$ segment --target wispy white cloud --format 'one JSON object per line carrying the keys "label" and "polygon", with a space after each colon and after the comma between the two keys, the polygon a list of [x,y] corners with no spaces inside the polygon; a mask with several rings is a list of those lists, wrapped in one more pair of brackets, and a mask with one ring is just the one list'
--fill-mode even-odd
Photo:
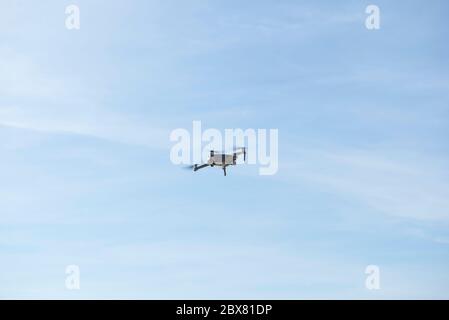
{"label": "wispy white cloud", "polygon": [[330,85],[373,85],[375,84],[388,87],[392,90],[403,90],[414,91],[418,90],[423,92],[434,91],[445,93],[449,92],[449,79],[447,75],[443,73],[437,73],[424,70],[401,70],[388,68],[381,66],[365,66],[354,64],[352,70],[348,70],[344,73],[337,74],[333,73],[326,74],[322,74],[318,77],[311,78],[311,81],[317,84]]}
{"label": "wispy white cloud", "polygon": [[381,150],[346,150],[333,151],[313,150],[302,150],[295,155],[297,160],[282,164],[280,172],[285,171],[285,178],[293,179],[299,183],[310,183],[331,192],[350,200],[360,202],[385,214],[397,217],[412,219],[449,222],[449,184],[445,164],[445,159],[428,158],[412,153],[407,156],[404,152],[400,156]]}
{"label": "wispy white cloud", "polygon": [[89,84],[81,85],[69,78],[60,78],[41,69],[32,59],[18,54],[12,50],[2,49],[0,53],[0,94],[4,97],[0,101],[0,125],[22,129],[33,130],[45,133],[69,133],[95,137],[119,142],[159,148],[167,148],[168,129],[152,118],[138,118],[111,110],[97,102],[94,96],[82,94]]}

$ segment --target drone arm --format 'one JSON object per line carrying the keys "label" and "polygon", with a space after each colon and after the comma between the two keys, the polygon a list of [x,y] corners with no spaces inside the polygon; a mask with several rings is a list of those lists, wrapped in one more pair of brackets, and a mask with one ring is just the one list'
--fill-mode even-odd
{"label": "drone arm", "polygon": [[200,165],[195,165],[194,167],[194,171],[197,171],[198,170],[209,166],[209,164],[204,164]]}
{"label": "drone arm", "polygon": [[246,148],[239,148],[239,150],[235,152],[234,151],[234,156],[237,156],[243,154],[244,156],[244,161],[246,161]]}

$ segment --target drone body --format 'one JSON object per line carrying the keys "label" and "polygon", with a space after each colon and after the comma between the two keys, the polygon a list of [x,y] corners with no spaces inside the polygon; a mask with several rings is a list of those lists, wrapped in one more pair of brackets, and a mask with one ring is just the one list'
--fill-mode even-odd
{"label": "drone body", "polygon": [[217,166],[222,167],[225,177],[226,175],[226,167],[238,164],[236,162],[238,155],[243,154],[244,156],[244,161],[246,161],[246,148],[240,148],[236,150],[238,150],[231,154],[218,153],[218,152],[211,150],[210,153],[210,157],[206,163],[200,165],[196,164],[192,166],[195,172],[200,169],[207,167],[212,167]]}

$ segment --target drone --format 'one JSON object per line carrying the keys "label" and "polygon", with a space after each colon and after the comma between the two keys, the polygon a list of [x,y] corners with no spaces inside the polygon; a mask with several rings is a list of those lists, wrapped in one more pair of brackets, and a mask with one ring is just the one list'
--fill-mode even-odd
{"label": "drone", "polygon": [[206,163],[199,165],[195,164],[187,168],[193,169],[194,172],[207,167],[216,167],[214,166],[222,167],[225,177],[226,175],[226,167],[237,164],[236,161],[239,155],[243,154],[244,158],[244,161],[246,161],[246,147],[234,149],[234,152],[231,154],[227,154],[219,152],[212,150],[210,152],[210,157]]}

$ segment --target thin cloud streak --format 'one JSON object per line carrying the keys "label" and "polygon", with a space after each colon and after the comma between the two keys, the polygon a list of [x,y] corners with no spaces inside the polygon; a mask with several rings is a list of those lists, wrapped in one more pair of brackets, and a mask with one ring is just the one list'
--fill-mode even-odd
{"label": "thin cloud streak", "polygon": [[312,150],[302,150],[297,153],[297,161],[286,161],[281,164],[280,171],[282,179],[298,183],[315,185],[353,201],[359,201],[385,214],[407,219],[411,219],[449,222],[449,184],[446,179],[447,173],[442,165],[444,159],[437,160],[421,157],[413,162],[403,156],[395,159],[379,150],[342,150],[334,151]]}

